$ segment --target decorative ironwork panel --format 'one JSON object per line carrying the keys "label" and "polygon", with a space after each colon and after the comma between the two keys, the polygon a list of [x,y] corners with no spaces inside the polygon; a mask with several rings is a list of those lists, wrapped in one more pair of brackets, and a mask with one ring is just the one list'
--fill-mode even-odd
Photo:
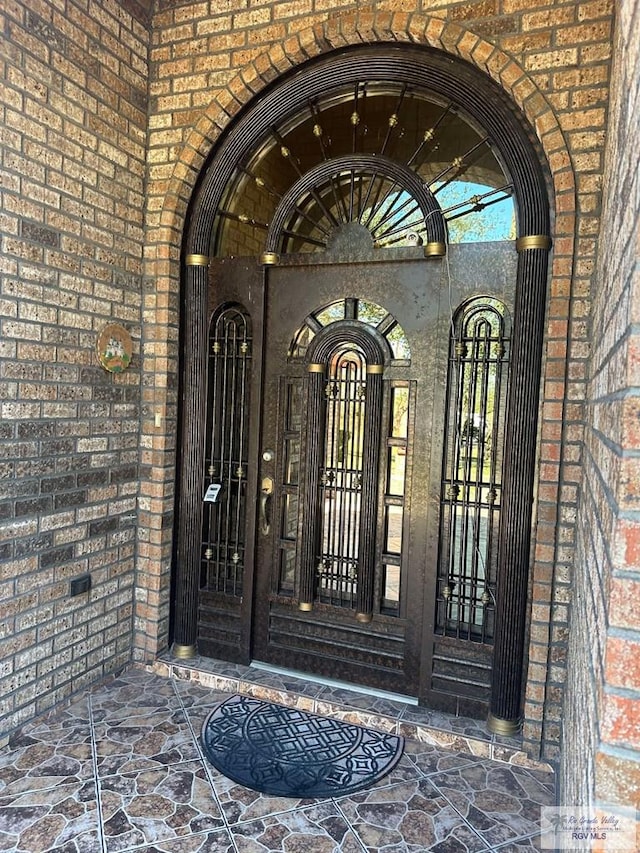
{"label": "decorative ironwork panel", "polygon": [[363,353],[355,346],[345,346],[335,353],[328,366],[325,390],[324,442],[323,463],[319,483],[320,522],[319,553],[317,558],[318,598],[321,602],[341,606],[351,606],[355,603],[360,541],[359,543],[362,493],[364,436],[366,409],[366,363]]}
{"label": "decorative ironwork panel", "polygon": [[252,348],[250,321],[246,312],[239,306],[227,306],[215,313],[210,324],[207,419],[207,438],[204,479],[206,484],[203,518],[201,585],[211,591],[238,597],[242,595],[244,577],[245,553],[246,477],[247,472],[250,401],[250,384]]}
{"label": "decorative ironwork panel", "polygon": [[442,486],[436,624],[436,633],[476,642],[491,643],[494,634],[495,592],[497,573],[498,528],[502,493],[502,456],[509,355],[508,319],[504,305],[496,299],[478,298],[464,304],[453,319],[449,361],[445,458]]}

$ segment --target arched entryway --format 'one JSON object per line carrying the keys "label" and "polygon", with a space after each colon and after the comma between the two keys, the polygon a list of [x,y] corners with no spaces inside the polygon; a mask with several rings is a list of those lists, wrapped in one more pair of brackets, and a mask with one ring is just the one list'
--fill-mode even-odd
{"label": "arched entryway", "polygon": [[540,161],[523,120],[494,85],[464,63],[418,47],[360,47],[324,57],[281,80],[246,109],[213,152],[194,198],[185,243],[183,427],[176,571],[176,652],[188,656],[198,643],[204,653],[248,662],[251,658],[416,696],[424,703],[478,716],[490,706],[494,728],[513,731],[520,714],[537,406],[549,234],[548,207]]}

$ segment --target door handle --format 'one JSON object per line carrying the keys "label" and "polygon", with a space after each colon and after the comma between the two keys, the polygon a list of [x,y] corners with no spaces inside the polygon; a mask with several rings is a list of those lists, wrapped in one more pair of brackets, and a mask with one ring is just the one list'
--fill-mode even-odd
{"label": "door handle", "polygon": [[261,482],[260,501],[260,525],[262,534],[266,536],[270,531],[271,517],[270,508],[274,485],[272,478],[268,477],[264,477]]}

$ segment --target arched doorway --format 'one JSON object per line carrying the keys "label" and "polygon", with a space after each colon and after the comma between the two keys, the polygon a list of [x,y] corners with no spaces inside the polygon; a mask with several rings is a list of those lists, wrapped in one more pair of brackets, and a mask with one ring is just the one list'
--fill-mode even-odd
{"label": "arched doorway", "polygon": [[186,656],[198,645],[204,654],[245,662],[254,659],[415,696],[431,705],[478,716],[490,708],[495,727],[508,732],[518,726],[523,657],[537,402],[549,237],[548,206],[538,154],[519,115],[497,88],[465,64],[421,48],[382,46],[347,50],[307,64],[250,105],[225,136],[204,171],[190,213],[185,259],[185,362],[182,461],[178,525],[176,650]]}

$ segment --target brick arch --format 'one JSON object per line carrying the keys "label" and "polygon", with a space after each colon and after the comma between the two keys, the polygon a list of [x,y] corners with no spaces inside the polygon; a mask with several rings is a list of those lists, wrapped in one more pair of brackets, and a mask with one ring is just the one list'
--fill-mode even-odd
{"label": "brick arch", "polygon": [[[302,30],[280,44],[276,44],[249,63],[216,95],[185,141],[169,183],[163,207],[163,222],[179,228],[183,225],[185,195],[190,196],[201,168],[221,133],[245,105],[267,85],[283,74],[308,60],[342,47],[383,42],[408,42],[426,45],[462,58],[488,75],[512,98],[534,129],[551,169],[555,186],[549,188],[556,213],[571,216],[575,211],[575,180],[563,134],[553,110],[534,82],[515,59],[493,44],[454,22],[426,14],[359,10],[320,23]],[[565,240],[570,235],[563,230]]]}
{"label": "brick arch", "polygon": [[[169,342],[173,335],[171,318],[167,321],[166,303],[180,291],[180,250],[188,205],[203,166],[219,137],[237,115],[262,89],[280,76],[308,60],[340,48],[354,45],[393,42],[422,44],[462,58],[495,80],[524,114],[535,131],[550,168],[553,185],[548,189],[553,206],[552,230],[554,253],[550,300],[566,306],[549,314],[547,339],[561,359],[568,349],[568,317],[567,282],[571,280],[575,239],[575,180],[566,143],[553,109],[527,73],[509,54],[453,21],[431,15],[361,9],[301,30],[282,44],[276,44],[245,66],[215,97],[186,138],[166,185],[157,226],[148,232],[146,273],[155,280],[160,300],[146,331],[144,370],[151,374],[164,374],[167,381],[161,382],[149,394],[150,409],[169,411],[171,397],[167,389],[178,374],[158,342]],[[142,483],[142,499],[149,508],[149,541],[139,561],[142,576],[149,577],[148,590],[167,589],[172,549],[154,515],[167,515],[174,504],[172,488],[175,460],[171,452],[169,434],[160,438],[149,417],[147,433],[154,457],[149,478]],[[536,556],[532,572],[535,603],[542,613],[551,611],[553,585],[548,576],[555,559],[556,542],[542,537],[535,542]],[[553,386],[553,392],[542,400],[542,442],[546,424],[558,420],[557,407],[564,409],[564,381],[546,367],[545,388]],[[157,634],[138,638],[136,654],[142,660],[162,649],[166,629],[167,602],[162,599],[157,609]],[[537,501],[558,507],[559,484],[556,474],[546,475],[544,457],[541,461]],[[536,656],[530,655],[532,661],[546,664],[543,658],[548,641],[538,630]],[[539,732],[534,724],[523,732],[533,751],[540,742]],[[545,678],[536,677],[536,694],[531,690],[528,700],[539,706]],[[160,573],[160,581],[152,579]]]}

